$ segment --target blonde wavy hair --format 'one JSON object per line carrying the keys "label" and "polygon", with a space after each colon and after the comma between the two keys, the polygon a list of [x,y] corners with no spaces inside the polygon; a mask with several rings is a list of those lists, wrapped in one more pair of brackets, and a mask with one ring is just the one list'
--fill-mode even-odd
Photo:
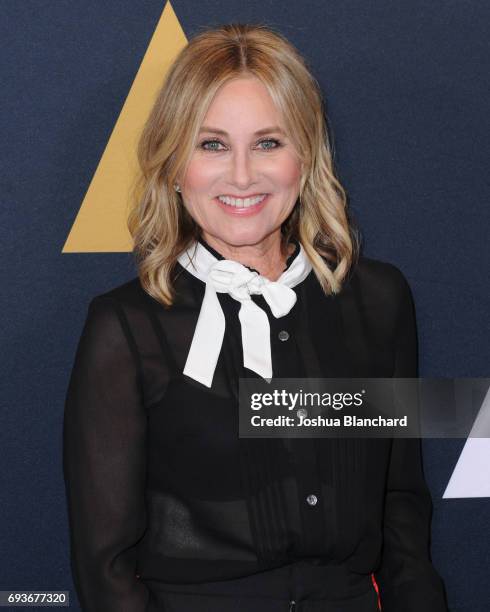
{"label": "blonde wavy hair", "polygon": [[281,115],[286,133],[295,146],[303,164],[299,196],[294,208],[281,227],[284,253],[291,237],[300,241],[311,263],[315,274],[325,294],[339,292],[348,273],[358,258],[358,235],[348,217],[346,192],[336,177],[320,87],[297,49],[279,33],[265,25],[233,23],[203,30],[193,37],[177,56],[169,70],[139,139],[137,152],[140,171],[133,189],[127,225],[134,242],[133,250],[141,283],[145,291],[166,307],[172,306],[174,296],[174,273],[178,256],[200,236],[200,228],[188,212],[174,186],[178,176],[185,176],[185,170],[197,143],[199,131],[211,102],[218,89],[232,78],[256,76],[262,81]]}

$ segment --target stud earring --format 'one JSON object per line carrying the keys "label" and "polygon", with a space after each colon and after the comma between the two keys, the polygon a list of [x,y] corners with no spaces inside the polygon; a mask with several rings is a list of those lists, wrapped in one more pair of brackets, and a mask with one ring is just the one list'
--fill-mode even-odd
{"label": "stud earring", "polygon": [[175,184],[174,183],[174,188],[176,192],[181,192],[181,189],[179,185]]}

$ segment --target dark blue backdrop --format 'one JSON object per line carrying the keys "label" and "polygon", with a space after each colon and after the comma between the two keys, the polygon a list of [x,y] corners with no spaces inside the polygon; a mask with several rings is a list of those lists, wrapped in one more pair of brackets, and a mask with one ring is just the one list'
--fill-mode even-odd
{"label": "dark blue backdrop", "polygon": [[[63,403],[74,353],[88,303],[93,296],[136,275],[130,254],[64,254],[60,253],[165,4],[164,0],[83,0],[25,0],[21,2],[1,2],[2,86],[2,197],[0,235],[3,252],[1,301],[3,312],[0,504],[0,590],[14,589],[71,590],[73,611],[78,609],[69,566],[68,537],[61,458]],[[405,272],[414,292],[418,317],[422,376],[489,376],[488,331],[490,327],[488,226],[489,179],[490,3],[476,0],[334,1],[222,0],[202,2],[175,0],[172,5],[188,38],[201,26],[234,21],[262,21],[279,29],[304,52],[325,93],[340,177],[349,194],[351,207],[365,237],[365,254],[395,263]],[[442,500],[442,496],[463,445],[463,440],[424,441],[424,465],[434,502],[432,557],[447,586],[453,612],[487,612],[490,608],[489,560],[490,498]]]}

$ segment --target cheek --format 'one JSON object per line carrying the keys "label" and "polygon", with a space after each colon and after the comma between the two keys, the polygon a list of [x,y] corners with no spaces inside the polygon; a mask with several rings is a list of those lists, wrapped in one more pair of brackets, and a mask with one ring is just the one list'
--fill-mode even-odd
{"label": "cheek", "polygon": [[213,170],[210,164],[203,163],[202,161],[196,160],[189,164],[185,179],[185,183],[184,187],[188,193],[193,193],[197,195],[208,192],[213,180],[214,174]]}
{"label": "cheek", "polygon": [[209,194],[212,193],[212,188],[214,180],[214,174],[209,164],[203,163],[200,160],[190,161],[183,186],[184,196],[184,205],[190,214],[200,225],[205,224],[207,217],[211,211],[208,205]]}
{"label": "cheek", "polygon": [[301,165],[297,160],[289,156],[282,160],[275,170],[275,179],[278,185],[284,188],[296,188],[299,184],[301,173]]}

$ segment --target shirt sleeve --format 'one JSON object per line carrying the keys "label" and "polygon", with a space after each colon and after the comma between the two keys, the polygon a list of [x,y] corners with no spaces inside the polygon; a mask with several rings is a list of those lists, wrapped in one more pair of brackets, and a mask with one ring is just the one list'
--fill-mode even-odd
{"label": "shirt sleeve", "polygon": [[146,416],[143,404],[137,358],[131,343],[126,319],[120,304],[112,298],[98,295],[90,302],[87,316],[78,345],[66,395],[63,430],[63,465],[69,517],[72,574],[83,612],[144,612],[149,596],[147,588],[136,576],[137,544],[146,529],[145,488],[146,458]]}
{"label": "shirt sleeve", "polygon": [[[394,438],[392,445],[384,512],[384,540],[381,565],[375,576],[380,590],[382,612],[448,612],[444,584],[432,564],[430,556],[430,526],[432,510],[432,500],[424,477],[421,450],[421,440],[417,438]],[[394,377],[417,377],[417,335],[415,314],[412,295],[408,283],[398,270],[401,287],[397,323]]]}

